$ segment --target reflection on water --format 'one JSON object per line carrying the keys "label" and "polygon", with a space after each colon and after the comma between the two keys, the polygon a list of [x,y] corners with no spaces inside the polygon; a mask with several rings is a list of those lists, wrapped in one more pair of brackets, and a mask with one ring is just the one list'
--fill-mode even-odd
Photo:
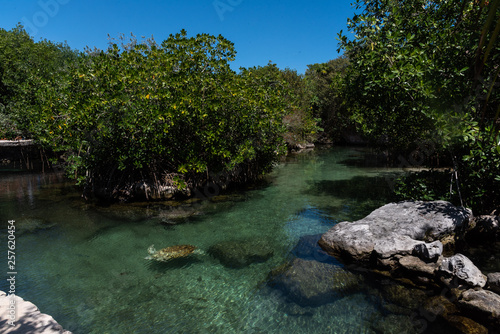
{"label": "reflection on water", "polygon": [[[341,163],[364,155],[351,149],[330,149],[291,157],[270,175],[267,185],[205,202],[116,205],[101,207],[84,203],[76,190],[59,175],[24,175],[2,176],[0,184],[0,218],[4,228],[8,219],[16,219],[17,243],[18,295],[36,304],[42,312],[50,314],[66,328],[76,333],[392,333],[418,332],[411,320],[412,312],[404,305],[396,306],[382,297],[382,293],[362,279],[344,270],[338,262],[324,254],[316,244],[318,237],[339,221],[359,219],[389,200],[390,193],[383,176],[388,170]],[[251,247],[234,251],[226,250],[226,257],[245,256],[244,267],[235,268],[207,252],[213,245],[230,242],[256,244],[264,240],[273,254],[268,260],[258,259]],[[148,247],[153,244],[158,249],[174,245],[187,244],[198,246],[199,253],[165,263],[157,263],[145,260]],[[335,280],[331,285],[324,285],[324,272],[331,272]],[[351,277],[349,288],[338,293]],[[0,289],[6,290],[6,281],[1,280]],[[3,269],[7,265],[2,257],[0,264]],[[5,240],[5,228],[0,237]]]}

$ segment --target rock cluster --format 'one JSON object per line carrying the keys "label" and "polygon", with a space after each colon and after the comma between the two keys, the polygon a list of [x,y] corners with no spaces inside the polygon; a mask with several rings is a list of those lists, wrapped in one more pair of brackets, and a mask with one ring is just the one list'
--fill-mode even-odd
{"label": "rock cluster", "polygon": [[[486,276],[476,267],[472,261],[462,254],[458,253],[448,256],[443,255],[443,250],[454,251],[456,241],[463,239],[468,231],[474,231],[475,235],[485,230],[490,236],[498,234],[498,217],[484,217],[474,222],[471,211],[443,201],[426,202],[414,201],[386,204],[361,220],[353,222],[342,222],[336,225],[321,237],[319,244],[326,252],[342,261],[383,273],[404,281],[411,281],[414,285],[452,291],[452,303],[476,320],[497,328],[500,324],[500,273],[494,273]],[[450,314],[450,321],[461,315]]]}

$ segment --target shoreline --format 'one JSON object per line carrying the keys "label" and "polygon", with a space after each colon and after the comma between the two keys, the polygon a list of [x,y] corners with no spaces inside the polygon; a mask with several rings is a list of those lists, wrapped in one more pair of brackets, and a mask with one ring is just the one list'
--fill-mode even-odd
{"label": "shoreline", "polygon": [[16,333],[45,334],[72,334],[71,332],[66,330],[51,316],[40,311],[36,305],[16,295],[7,295],[4,291],[0,291],[0,325],[3,334]]}

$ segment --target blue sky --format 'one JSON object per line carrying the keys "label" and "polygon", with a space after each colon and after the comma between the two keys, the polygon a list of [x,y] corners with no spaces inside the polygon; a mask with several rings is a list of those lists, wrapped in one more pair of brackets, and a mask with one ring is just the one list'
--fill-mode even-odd
{"label": "blue sky", "polygon": [[341,29],[345,31],[347,18],[353,16],[354,10],[350,4],[353,0],[274,0],[144,0],[140,1],[126,0],[0,0],[0,27],[9,30],[20,21],[37,42],[42,38],[57,42],[67,41],[71,48],[82,50],[87,46],[106,49],[108,41],[107,36],[117,37],[121,32],[127,35],[132,32],[139,37],[153,35],[157,42],[161,42],[171,34],[186,28],[188,35],[193,36],[199,33],[220,34],[234,43],[237,54],[236,59],[231,66],[236,70],[240,67],[264,66],[271,60],[281,68],[289,67],[303,74],[309,64],[325,62],[338,56],[336,35]]}

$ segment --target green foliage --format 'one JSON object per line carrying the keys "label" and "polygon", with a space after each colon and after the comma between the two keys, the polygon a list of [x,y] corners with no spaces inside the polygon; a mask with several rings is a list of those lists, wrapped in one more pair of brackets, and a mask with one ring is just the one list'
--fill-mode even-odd
{"label": "green foliage", "polygon": [[[288,69],[280,70],[275,64],[271,63],[263,67],[256,67],[249,69],[254,73],[259,75],[265,78],[264,85],[272,86],[278,88],[285,111],[283,121],[285,128],[284,139],[289,147],[293,147],[299,144],[303,144],[313,142],[316,140],[318,133],[323,130],[318,126],[319,120],[315,118],[308,102],[310,94],[303,76],[298,74],[295,70]],[[245,76],[246,70],[243,69],[241,75]]]}
{"label": "green foliage", "polygon": [[323,134],[326,141],[340,141],[343,132],[354,129],[354,125],[346,105],[343,98],[342,84],[349,61],[345,55],[325,63],[308,65],[308,68],[305,74],[305,78],[307,89],[309,93],[308,100],[312,113],[316,117],[321,119],[321,127],[325,130]]}
{"label": "green foliage", "polygon": [[403,179],[397,191],[409,197],[426,199],[437,198],[460,199],[466,204],[480,210],[490,210],[500,202],[498,191],[499,111],[500,105],[497,80],[499,76],[500,46],[498,39],[500,28],[500,0],[487,1],[387,0],[357,0],[356,7],[363,11],[348,21],[349,28],[356,36],[354,40],[349,40],[347,36],[339,34],[340,44],[346,51],[350,62],[343,88],[349,104],[353,106],[353,116],[371,138],[395,148],[408,149],[413,143],[431,139],[441,149],[450,150],[458,176],[454,194],[433,174],[412,175]]}
{"label": "green foliage", "polygon": [[[478,6],[475,1],[471,1],[395,0],[373,0],[367,1],[357,0],[356,4],[358,9],[363,9],[362,13],[353,17],[348,23],[349,29],[356,35],[356,39],[350,41],[345,35],[339,34],[340,46],[345,49],[351,61],[347,77],[345,90],[350,102],[356,106],[355,118],[372,138],[382,139],[394,147],[407,148],[411,143],[432,136],[436,128],[435,117],[463,112],[464,108],[470,108],[470,103],[478,103],[477,94],[470,94],[474,89],[488,86],[491,82],[491,73],[482,72],[483,82],[478,82],[476,60],[482,24],[488,15],[484,4]],[[494,52],[490,51],[490,59]],[[446,116],[441,119],[449,120]]]}
{"label": "green foliage", "polygon": [[121,48],[115,43],[105,51],[95,50],[80,58],[80,63],[76,70],[62,79],[60,87],[47,86],[36,94],[42,107],[30,110],[30,121],[34,125],[31,129],[41,143],[72,152],[70,163],[74,177],[84,179],[89,193],[104,187],[107,195],[112,196],[113,190],[122,189],[138,181],[154,182],[158,185],[173,185],[179,188],[194,187],[206,181],[210,174],[222,172],[233,173],[239,168],[243,170],[239,177],[246,179],[254,178],[270,168],[284,148],[282,136],[284,111],[283,92],[268,76],[255,69],[246,69],[238,76],[228,66],[235,56],[233,44],[221,36],[217,37],[205,34],[190,37],[184,31],[170,37],[159,45],[152,40],[142,43],[133,40]]}
{"label": "green foliage", "polygon": [[317,115],[309,104],[311,92],[303,75],[299,75],[295,70],[287,69],[281,71],[280,76],[281,80],[285,83],[286,93],[285,99],[287,104],[287,114],[283,120],[287,128],[285,139],[290,148],[300,144],[313,143],[318,139],[318,135],[324,130],[320,126],[321,119]]}
{"label": "green foliage", "polygon": [[450,171],[445,172],[439,171],[422,171],[420,172],[416,172],[408,173],[399,178],[396,182],[394,191],[396,196],[401,200],[423,200],[427,201],[438,200],[444,200],[459,203],[460,200]]}
{"label": "green foliage", "polygon": [[65,73],[78,56],[65,44],[56,44],[45,40],[35,43],[22,26],[18,25],[10,31],[0,29],[0,138],[13,138],[19,136],[30,137],[27,120],[26,110],[40,105],[35,92],[44,85],[58,86],[59,82],[59,77]]}
{"label": "green foliage", "polygon": [[463,195],[467,204],[478,212],[483,212],[488,213],[495,208],[500,208],[500,133],[492,126],[488,126],[484,129],[480,130],[473,129],[464,135],[466,138],[464,146],[465,151],[459,167],[460,175],[463,180],[459,178]]}
{"label": "green foliage", "polygon": [[500,136],[491,127],[477,136],[473,136],[466,147],[456,148],[464,153],[461,159],[457,157],[456,164],[456,173],[452,171],[445,172],[435,171],[426,171],[404,175],[396,182],[395,193],[401,199],[436,200],[440,199],[450,201],[458,205],[462,204],[470,208],[477,214],[488,214],[495,209],[500,208],[500,165]]}
{"label": "green foliage", "polygon": [[500,206],[500,136],[491,125],[485,129],[480,129],[477,122],[472,121],[468,123],[468,130],[463,133],[464,141],[452,149],[458,153],[455,158],[456,170],[440,171],[426,171],[406,174],[396,181],[395,194],[401,199],[436,200],[446,200],[469,207],[477,214],[489,213]]}

